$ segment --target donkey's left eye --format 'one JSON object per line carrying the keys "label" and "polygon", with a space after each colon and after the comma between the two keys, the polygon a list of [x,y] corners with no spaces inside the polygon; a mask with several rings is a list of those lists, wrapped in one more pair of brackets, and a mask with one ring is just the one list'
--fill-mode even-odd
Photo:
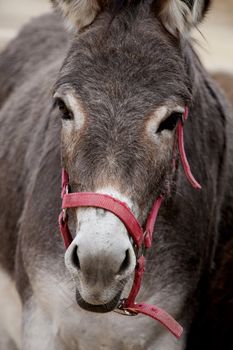
{"label": "donkey's left eye", "polygon": [[74,118],[73,115],[72,111],[70,111],[67,107],[65,103],[62,99],[57,99],[56,103],[61,114],[61,118],[64,120],[72,120]]}
{"label": "donkey's left eye", "polygon": [[168,118],[161,122],[158,129],[157,129],[156,133],[160,133],[165,130],[169,130],[172,131],[176,126],[178,122],[178,121],[182,119],[182,113],[180,112],[173,112]]}

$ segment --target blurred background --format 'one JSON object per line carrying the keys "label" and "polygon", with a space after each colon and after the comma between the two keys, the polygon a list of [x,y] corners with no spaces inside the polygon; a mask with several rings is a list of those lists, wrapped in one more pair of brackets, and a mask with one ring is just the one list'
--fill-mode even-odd
{"label": "blurred background", "polygon": [[[196,31],[193,34],[198,43],[196,46],[204,64],[209,70],[213,71],[220,70],[220,71],[233,72],[233,0],[213,0],[213,5],[210,12],[205,19],[204,24],[199,27],[200,32]],[[49,11],[51,8],[49,0],[0,0],[0,50],[6,45],[8,41],[16,35],[18,31],[30,18]]]}

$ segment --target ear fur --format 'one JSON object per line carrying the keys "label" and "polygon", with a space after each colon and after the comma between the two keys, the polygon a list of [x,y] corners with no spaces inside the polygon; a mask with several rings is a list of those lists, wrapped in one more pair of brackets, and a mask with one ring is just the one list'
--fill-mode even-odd
{"label": "ear fur", "polygon": [[97,0],[51,0],[54,7],[57,10],[62,14],[66,21],[66,23],[69,29],[79,30],[88,25],[91,24],[100,10],[100,7]]}
{"label": "ear fur", "polygon": [[157,14],[168,31],[174,35],[176,35],[179,33],[184,34],[188,32],[191,28],[195,26],[201,21],[210,5],[210,0],[161,0],[157,1],[155,0],[155,9]]}
{"label": "ear fur", "polygon": [[[153,5],[157,14],[168,31],[175,35],[186,32],[200,21],[209,6],[210,0],[155,0]],[[109,0],[51,0],[54,6],[65,18],[69,27],[79,30],[88,25],[91,24],[101,9],[101,2],[104,8],[107,3],[117,3],[117,0],[107,1]],[[123,4],[127,2],[133,2],[133,0],[123,0]]]}

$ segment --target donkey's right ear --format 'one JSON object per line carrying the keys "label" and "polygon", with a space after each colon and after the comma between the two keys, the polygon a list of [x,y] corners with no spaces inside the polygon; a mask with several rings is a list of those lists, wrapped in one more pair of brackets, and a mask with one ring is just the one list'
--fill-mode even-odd
{"label": "donkey's right ear", "polygon": [[197,25],[203,18],[210,5],[211,0],[153,0],[153,9],[156,15],[161,21],[167,30],[174,35],[184,34],[188,32],[191,28]]}
{"label": "donkey's right ear", "polygon": [[92,23],[96,16],[100,10],[100,7],[97,0],[51,0],[52,3],[55,9],[65,18],[67,26],[72,29],[78,31],[84,27]]}

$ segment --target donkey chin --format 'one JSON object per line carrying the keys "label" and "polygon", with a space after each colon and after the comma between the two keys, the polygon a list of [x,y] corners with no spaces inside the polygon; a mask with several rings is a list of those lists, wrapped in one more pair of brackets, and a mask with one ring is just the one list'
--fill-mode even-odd
{"label": "donkey chin", "polygon": [[86,310],[96,312],[103,313],[111,311],[116,308],[126,284],[133,276],[136,263],[136,258],[134,250],[126,229],[122,222],[114,215],[101,209],[90,208],[86,209],[78,208],[77,213],[78,222],[76,236],[66,252],[65,257],[66,266],[75,281],[76,289],[76,299],[79,306]]}

